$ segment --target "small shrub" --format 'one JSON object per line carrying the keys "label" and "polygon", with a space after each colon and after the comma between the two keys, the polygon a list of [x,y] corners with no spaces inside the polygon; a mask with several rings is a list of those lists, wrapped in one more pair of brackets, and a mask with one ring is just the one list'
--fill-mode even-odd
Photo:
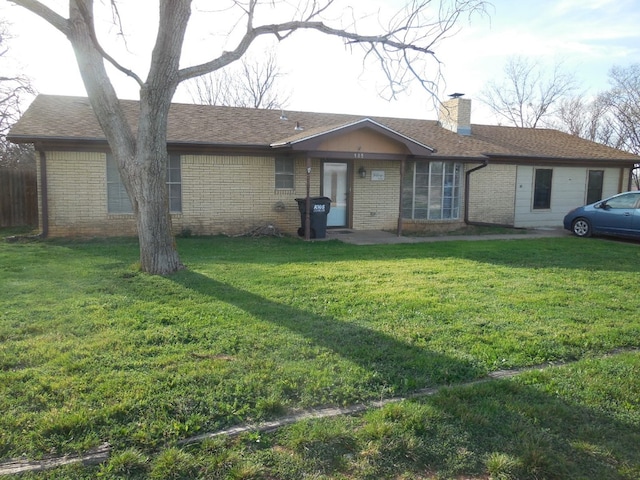
{"label": "small shrub", "polygon": [[261,418],[271,418],[275,416],[284,415],[286,411],[286,409],[281,400],[276,398],[266,398],[264,399],[259,399],[256,403],[256,407],[258,414]]}
{"label": "small shrub", "polygon": [[490,480],[513,480],[516,469],[520,466],[520,462],[509,455],[505,454],[506,453],[492,452],[488,457],[486,461],[486,467],[490,475]]}
{"label": "small shrub", "polygon": [[103,468],[101,473],[106,476],[110,475],[123,478],[131,478],[137,475],[142,475],[147,471],[148,465],[148,458],[138,451],[134,449],[129,449],[112,456],[107,464]]}
{"label": "small shrub", "polygon": [[192,235],[192,231],[191,229],[187,227],[183,227],[177,235],[180,238],[190,238]]}
{"label": "small shrub", "polygon": [[197,473],[199,468],[197,461],[192,455],[177,448],[170,448],[161,453],[154,462],[150,475],[150,479],[175,480],[189,480],[197,477]]}

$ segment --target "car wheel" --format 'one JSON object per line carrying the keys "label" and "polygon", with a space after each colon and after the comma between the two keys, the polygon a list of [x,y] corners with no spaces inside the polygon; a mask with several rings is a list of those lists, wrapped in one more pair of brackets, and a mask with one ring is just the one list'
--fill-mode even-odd
{"label": "car wheel", "polygon": [[590,222],[586,219],[582,218],[579,218],[573,221],[572,227],[572,231],[576,236],[581,237],[590,237],[592,233]]}

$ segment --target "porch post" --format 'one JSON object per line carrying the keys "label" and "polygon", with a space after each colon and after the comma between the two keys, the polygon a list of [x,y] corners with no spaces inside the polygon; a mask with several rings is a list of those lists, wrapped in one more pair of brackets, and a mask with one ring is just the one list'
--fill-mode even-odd
{"label": "porch post", "polygon": [[311,235],[310,220],[311,215],[310,214],[311,207],[310,190],[311,164],[311,160],[310,156],[306,156],[306,192],[305,215],[305,220],[304,237],[306,241],[310,240]]}
{"label": "porch post", "polygon": [[399,200],[399,210],[397,226],[397,236],[399,237],[402,235],[403,223],[402,219],[403,215],[403,189],[405,170],[406,163],[406,159],[404,156],[401,161],[400,179]]}

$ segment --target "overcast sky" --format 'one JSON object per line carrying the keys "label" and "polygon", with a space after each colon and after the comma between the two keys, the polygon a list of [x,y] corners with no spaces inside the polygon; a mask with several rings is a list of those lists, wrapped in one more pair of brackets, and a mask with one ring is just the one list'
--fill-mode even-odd
{"label": "overcast sky", "polygon": [[[584,94],[590,95],[607,88],[607,76],[611,67],[640,63],[640,0],[492,0],[486,16],[477,15],[460,23],[460,32],[444,41],[436,51],[446,83],[440,90],[441,97],[454,92],[464,93],[473,103],[472,123],[496,123],[478,99],[481,89],[490,81],[501,81],[504,63],[510,56],[520,55],[539,61],[548,68],[561,61],[566,70],[574,74]],[[281,70],[286,74],[281,83],[281,89],[291,94],[287,109],[357,114],[436,119],[436,114],[428,94],[416,86],[396,101],[383,100],[376,94],[382,79],[377,72],[370,70],[363,72],[360,56],[347,52],[339,40],[328,40],[318,34],[301,33],[280,44],[276,50]],[[63,36],[38,18],[5,0],[0,0],[0,15],[12,24],[11,31],[15,37],[10,43],[10,53],[21,70],[31,77],[36,88],[41,93],[71,95],[85,95],[70,46]],[[153,13],[137,16],[129,26],[134,32],[143,32],[147,25],[152,33],[156,25]],[[137,88],[133,80],[117,79],[117,89],[122,98],[136,98]],[[142,77],[146,75],[144,59],[136,60],[132,54],[125,62]],[[143,51],[155,34],[148,36],[146,44],[131,37],[128,46],[131,52]],[[152,11],[155,1],[135,0],[136,5],[145,5]],[[191,98],[180,92],[174,100],[188,102]],[[251,51],[258,56],[266,45],[256,45]],[[373,0],[344,2],[372,6]],[[399,0],[386,0],[378,3],[399,4]],[[65,4],[60,1],[52,0],[48,4]],[[201,33],[199,39],[207,39],[206,33]]]}

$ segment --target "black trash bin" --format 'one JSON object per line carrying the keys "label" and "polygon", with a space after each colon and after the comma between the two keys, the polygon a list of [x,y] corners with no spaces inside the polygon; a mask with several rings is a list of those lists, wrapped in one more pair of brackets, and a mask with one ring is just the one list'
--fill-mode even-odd
{"label": "black trash bin", "polygon": [[[311,207],[310,214],[310,238],[326,238],[327,217],[331,206],[331,199],[327,197],[310,197],[310,203]],[[305,233],[306,219],[306,197],[304,198],[296,198],[301,216],[301,226],[298,230],[298,235],[304,237]]]}

